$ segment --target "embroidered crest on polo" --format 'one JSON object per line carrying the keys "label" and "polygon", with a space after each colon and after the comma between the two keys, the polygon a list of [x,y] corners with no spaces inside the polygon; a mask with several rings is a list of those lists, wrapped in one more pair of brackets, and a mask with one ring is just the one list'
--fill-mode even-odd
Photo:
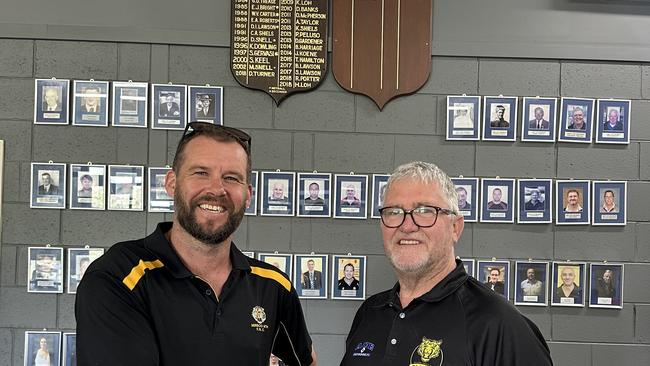
{"label": "embroidered crest on polo", "polygon": [[267,328],[268,330],[268,325],[264,324],[266,317],[265,309],[263,307],[259,306],[254,306],[251,314],[253,318],[257,323],[258,324],[252,323],[251,322],[251,327],[258,331],[259,332],[264,332]]}
{"label": "embroidered crest on polo", "polygon": [[[443,340],[430,339],[423,337],[421,342],[413,351],[410,359],[409,366],[439,366],[443,365],[444,354],[442,348]],[[421,361],[416,361],[418,357]]]}
{"label": "embroidered crest on polo", "polygon": [[370,357],[375,347],[375,344],[370,342],[359,342],[355,348],[353,355],[355,357]]}

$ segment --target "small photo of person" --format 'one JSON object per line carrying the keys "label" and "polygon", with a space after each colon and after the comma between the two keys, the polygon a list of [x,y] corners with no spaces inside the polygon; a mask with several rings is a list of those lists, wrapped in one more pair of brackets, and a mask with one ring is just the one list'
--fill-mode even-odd
{"label": "small photo of person", "polygon": [[553,280],[554,288],[551,306],[563,306],[584,307],[584,279],[585,263],[569,263],[553,262]]}
{"label": "small photo of person", "polygon": [[552,180],[548,179],[519,179],[518,182],[519,197],[518,202],[518,223],[552,223],[551,213],[552,209]]}
{"label": "small photo of person", "polygon": [[61,350],[61,332],[39,331],[25,331],[25,338],[24,361],[25,366],[60,366]]}
{"label": "small photo of person", "polygon": [[342,181],[342,192],[340,198],[340,205],[343,207],[361,207],[361,201],[358,197],[361,190],[361,182],[354,182]]}
{"label": "small photo of person", "polygon": [[126,127],[147,128],[148,115],[147,111],[149,83],[125,82],[120,82],[114,81],[112,84],[112,104],[111,122],[113,126]]}
{"label": "small photo of person", "polygon": [[216,95],[211,93],[198,93],[196,96],[196,101],[195,105],[197,121],[201,119],[201,118],[206,119],[206,118],[211,119],[215,117],[215,104],[214,102]]}
{"label": "small photo of person", "polygon": [[600,264],[592,263],[590,266],[590,294],[589,307],[616,308],[620,309],[623,305],[623,264],[615,264],[611,263]]}
{"label": "small photo of person", "polygon": [[44,101],[42,104],[43,111],[52,112],[62,112],[62,103],[63,87],[58,85],[55,86],[44,86],[42,90],[42,97]]}
{"label": "small photo of person", "polygon": [[108,210],[142,211],[144,207],[143,201],[144,199],[144,167],[132,165],[109,165],[109,181],[108,204]]}
{"label": "small photo of person", "polygon": [[556,197],[557,201],[556,218],[556,224],[560,225],[565,224],[589,224],[590,197],[590,181],[566,180],[556,180]]}
{"label": "small photo of person", "polygon": [[46,208],[65,209],[65,192],[66,164],[44,163],[31,163],[31,183],[30,208]]}
{"label": "small photo of person", "polygon": [[464,218],[465,222],[478,222],[478,208],[481,206],[478,199],[479,192],[478,187],[479,178],[468,178],[460,177],[458,178],[451,178],[452,182],[454,183],[456,192],[459,212]]}
{"label": "small photo of person", "polygon": [[296,265],[294,284],[298,293],[300,298],[324,299],[328,297],[326,293],[328,283],[327,282],[328,275],[327,271],[328,265],[328,256],[315,254],[303,255],[295,254],[295,267]]}
{"label": "small photo of person", "polygon": [[335,186],[336,188],[334,197],[335,203],[334,217],[338,218],[367,219],[367,193],[368,175],[347,175],[335,174]]}
{"label": "small photo of person", "polygon": [[28,247],[28,292],[41,293],[63,293],[63,248],[47,247]]}
{"label": "small photo of person", "polygon": [[292,262],[293,256],[292,254],[276,253],[258,253],[258,259],[275,267],[286,274],[289,279],[293,278],[292,277],[292,268],[293,270]]}
{"label": "small photo of person", "polygon": [[596,143],[629,144],[629,130],[630,112],[631,100],[598,99],[597,103],[598,119],[597,124]]}
{"label": "small photo of person", "polygon": [[510,187],[504,186],[488,186],[487,190],[490,192],[490,196],[488,197],[487,208],[489,210],[495,210],[504,211],[508,209],[508,203],[503,199],[507,199],[508,195],[508,188]]}
{"label": "small photo of person", "polygon": [[[151,84],[151,97],[152,101],[151,105],[152,129],[160,129],[181,130],[185,129],[187,114],[187,105],[186,101],[187,93],[187,85],[161,84]],[[189,108],[195,114],[193,106]]]}
{"label": "small photo of person", "polygon": [[69,119],[68,108],[69,99],[68,97],[70,80],[44,79],[35,79],[34,112],[34,124],[68,124]]}
{"label": "small photo of person", "polygon": [[500,178],[494,179],[482,178],[481,183],[482,195],[481,222],[489,222],[514,223],[514,207],[512,203],[515,201],[515,179],[510,179]]}
{"label": "small photo of person", "polygon": [[333,261],[334,265],[332,279],[332,299],[359,300],[365,299],[365,286],[366,256],[353,256],[333,255]]}
{"label": "small photo of person", "polygon": [[315,217],[328,217],[331,215],[330,202],[330,189],[331,175],[320,173],[298,173],[299,202],[298,203],[298,216]]}
{"label": "small photo of person", "polygon": [[593,200],[593,225],[626,225],[626,202],[627,182],[623,181],[593,181],[593,188],[594,195]]}
{"label": "small photo of person", "polygon": [[295,178],[295,172],[261,172],[261,178],[262,190],[261,194],[262,204],[262,210],[261,214],[265,216],[294,216]]}
{"label": "small photo of person", "polygon": [[177,117],[181,114],[179,102],[181,96],[180,92],[167,91],[165,92],[159,92],[158,97],[160,104],[158,115],[160,117]]}
{"label": "small photo of person", "polygon": [[566,121],[566,125],[568,130],[581,130],[583,131],[587,129],[587,123],[585,119],[586,112],[585,111],[586,108],[580,105],[568,105],[568,111]]}
{"label": "small photo of person", "polygon": [[223,94],[223,87],[205,86],[189,86],[188,88],[190,109],[188,107],[188,120],[211,123],[221,125],[223,124],[223,117],[222,119],[223,110],[222,106],[223,102],[222,98]]}
{"label": "small photo of person", "polygon": [[550,121],[545,117],[550,115],[549,112],[550,106],[546,104],[529,104],[529,116],[535,117],[528,121],[528,128],[538,130],[548,130],[550,127]]}
{"label": "small photo of person", "polygon": [[74,93],[73,119],[72,124],[82,126],[108,126],[108,89],[109,83],[101,81],[82,81],[77,80],[73,81]]}
{"label": "small photo of person", "polygon": [[172,168],[168,167],[149,167],[148,172],[148,212],[174,212],[174,199],[168,195],[165,189],[166,174]]}
{"label": "small photo of person", "polygon": [[546,306],[548,289],[548,270],[549,264],[546,262],[532,262],[534,261],[522,262],[515,262],[516,277],[515,282],[516,287],[515,291],[515,305]]}
{"label": "small photo of person", "polygon": [[257,215],[258,192],[258,171],[251,171],[251,178],[252,192],[250,202],[250,206],[245,209],[245,215],[253,215],[251,216]]}
{"label": "small photo of person", "polygon": [[479,140],[480,110],[481,96],[464,96],[447,96],[446,137],[447,140]]}
{"label": "small photo of person", "polygon": [[560,131],[558,141],[585,143],[591,143],[592,137],[593,115],[595,100],[586,98],[569,98],[563,97],[561,104]]}
{"label": "small photo of person", "polygon": [[504,297],[509,300],[509,275],[510,263],[506,261],[478,261],[478,266],[477,279],[484,284],[487,288]]}
{"label": "small photo of person", "polygon": [[76,343],[76,333],[63,333],[63,366],[77,366]]}
{"label": "small photo of person", "polygon": [[104,248],[68,248],[68,263],[67,292],[72,294],[76,293],[77,288],[87,269],[90,264],[104,254]]}
{"label": "small photo of person", "polygon": [[521,141],[542,142],[554,143],[555,139],[556,123],[557,98],[549,98],[523,97],[523,110],[521,136]]}
{"label": "small photo of person", "polygon": [[518,97],[490,96],[484,96],[484,110],[482,136],[483,140],[500,141],[516,141],[517,109]]}
{"label": "small photo of person", "polygon": [[474,103],[454,103],[454,108],[453,129],[460,129],[462,128],[467,129],[473,129],[475,121],[473,120],[474,110]]}
{"label": "small photo of person", "polygon": [[373,189],[372,193],[371,218],[380,218],[379,210],[383,204],[383,198],[385,189],[389,176],[390,175],[384,174],[373,174],[372,179],[372,185]]}
{"label": "small photo of person", "polygon": [[506,128],[510,127],[509,116],[509,110],[510,106],[506,104],[507,105],[501,104],[492,104],[490,112],[491,116],[490,121],[490,127],[495,128]]}
{"label": "small photo of person", "polygon": [[106,177],[106,165],[101,165],[71,164],[70,195],[70,209],[104,210],[106,197],[105,183]]}
{"label": "small photo of person", "polygon": [[618,199],[617,195],[615,193],[615,189],[603,188],[599,190],[601,199],[600,200],[599,213],[615,213],[619,212]]}

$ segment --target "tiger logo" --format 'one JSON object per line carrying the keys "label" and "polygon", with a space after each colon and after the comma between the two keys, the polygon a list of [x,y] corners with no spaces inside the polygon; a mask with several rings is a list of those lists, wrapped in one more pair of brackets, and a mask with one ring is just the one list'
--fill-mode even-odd
{"label": "tiger logo", "polygon": [[[416,348],[413,353],[411,357],[411,362],[409,366],[430,366],[429,361],[436,359],[442,355],[442,350],[441,346],[444,340],[438,340],[430,339],[423,337],[421,342]],[[421,362],[413,362],[413,357],[416,352],[420,356]],[[441,359],[438,365],[442,365],[442,357]]]}

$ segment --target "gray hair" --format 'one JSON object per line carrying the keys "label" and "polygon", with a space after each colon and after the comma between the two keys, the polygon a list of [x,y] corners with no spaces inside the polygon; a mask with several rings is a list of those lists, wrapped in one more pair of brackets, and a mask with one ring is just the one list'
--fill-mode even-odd
{"label": "gray hair", "polygon": [[420,161],[415,161],[398,166],[393,172],[389,178],[381,195],[382,202],[384,202],[385,196],[395,182],[404,179],[413,179],[426,184],[437,184],[441,191],[443,197],[447,202],[448,208],[455,213],[459,211],[458,204],[458,198],[455,186],[447,174],[434,164]]}

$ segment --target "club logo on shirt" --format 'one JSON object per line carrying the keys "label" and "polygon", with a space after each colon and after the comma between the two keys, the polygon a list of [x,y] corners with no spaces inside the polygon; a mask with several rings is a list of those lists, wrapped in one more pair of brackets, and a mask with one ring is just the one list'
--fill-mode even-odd
{"label": "club logo on shirt", "polygon": [[264,332],[267,328],[268,330],[268,325],[264,324],[263,324],[267,318],[266,319],[266,314],[264,308],[260,306],[254,306],[251,314],[253,318],[257,323],[251,323],[251,327],[260,332]]}
{"label": "club logo on shirt", "polygon": [[[433,365],[441,366],[443,363],[444,355],[441,346],[444,340],[436,340],[430,339],[423,337],[421,342],[414,350],[411,357],[409,366],[435,366]],[[433,360],[438,363],[429,363]],[[418,363],[417,359],[419,355],[420,360]],[[439,362],[437,362],[437,358],[440,358]]]}
{"label": "club logo on shirt", "polygon": [[352,356],[357,357],[370,357],[373,350],[374,350],[375,344],[374,344],[370,342],[361,342],[359,343],[358,343],[353,352]]}

